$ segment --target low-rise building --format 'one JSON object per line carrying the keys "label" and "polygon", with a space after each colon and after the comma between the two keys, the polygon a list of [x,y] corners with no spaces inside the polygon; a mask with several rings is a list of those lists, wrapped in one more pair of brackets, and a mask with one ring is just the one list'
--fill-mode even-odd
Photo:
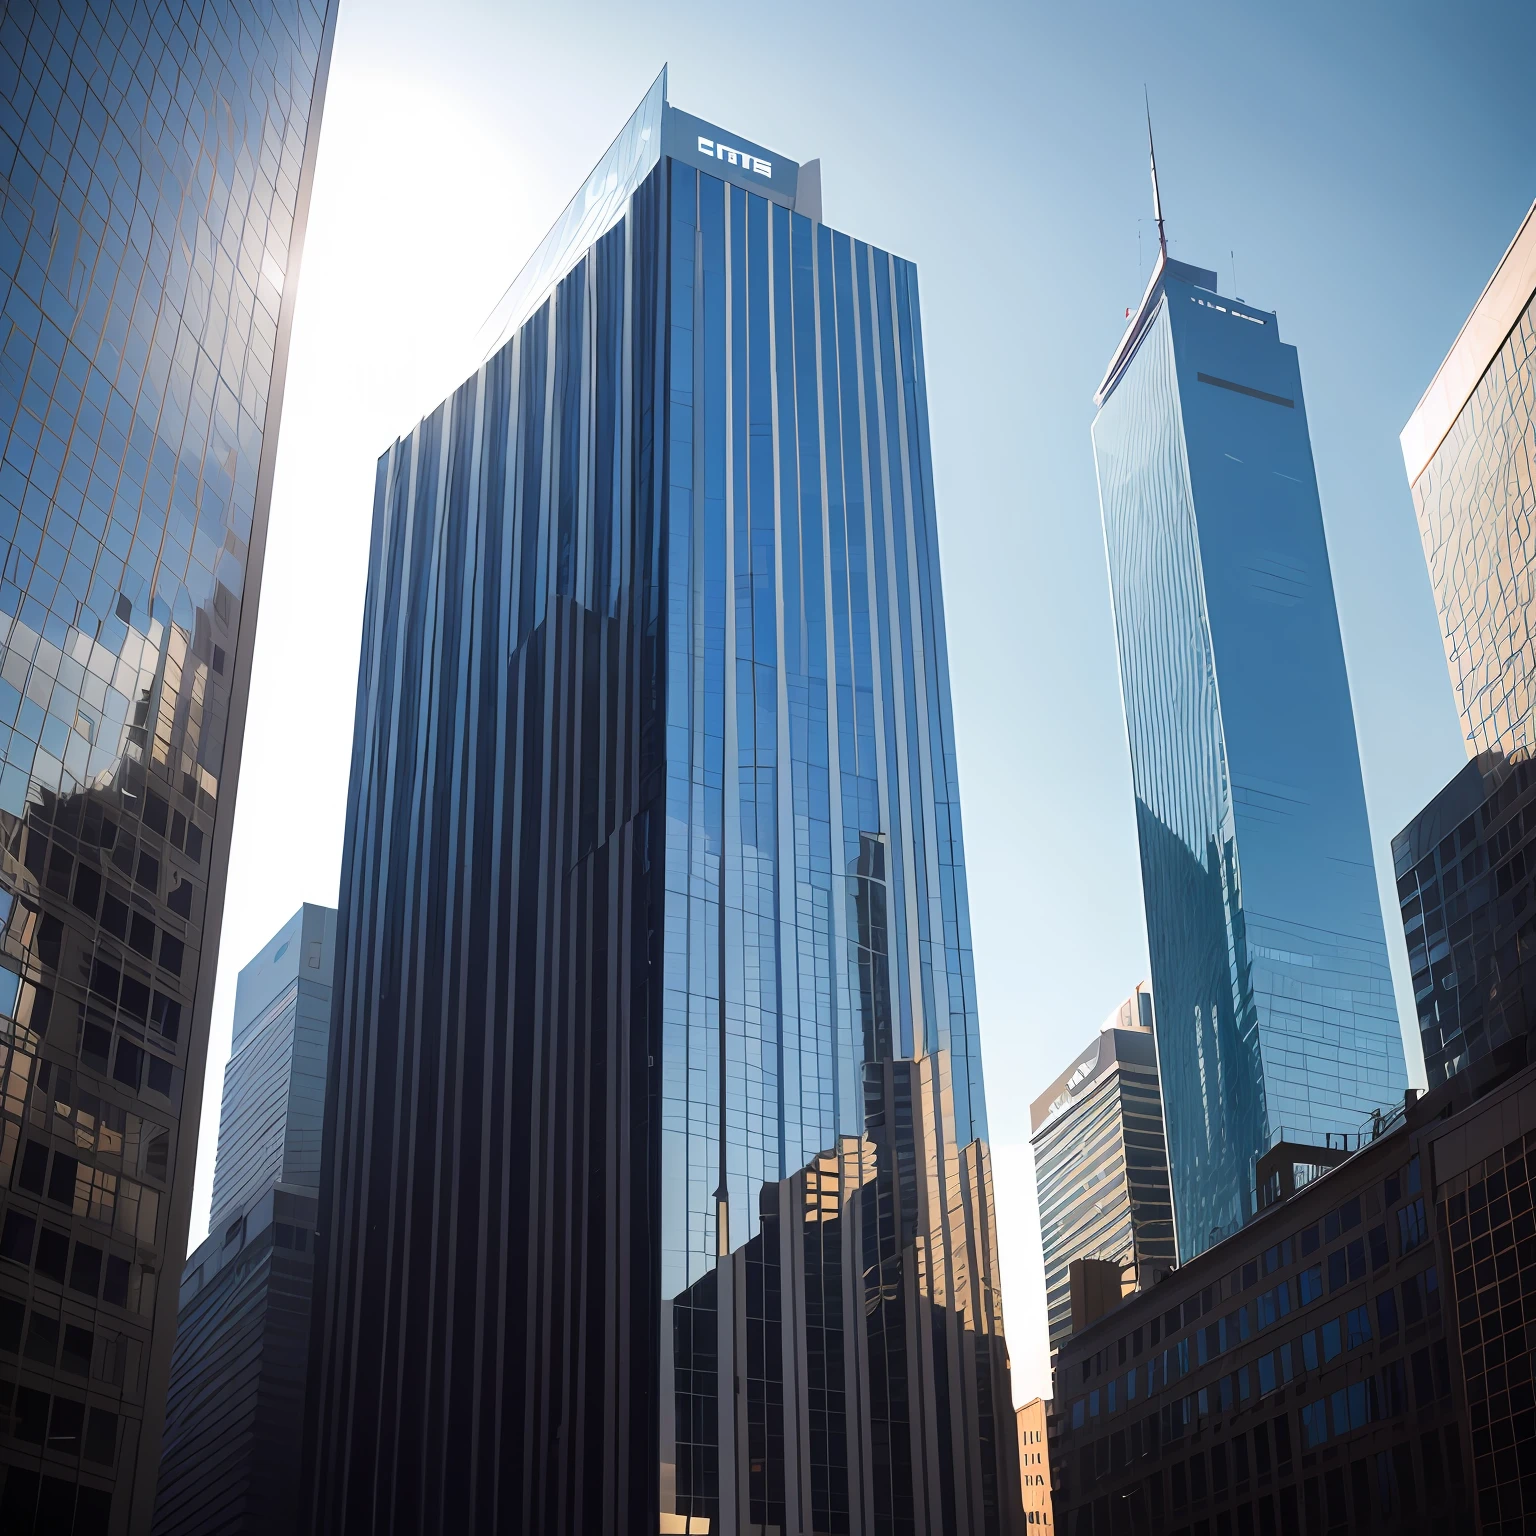
{"label": "low-rise building", "polygon": [[1536,1295],[1536,1248],[1525,1152],[1536,1154],[1535,1067],[1491,1090],[1461,1077],[1375,1121],[1343,1147],[1278,1146],[1259,1165],[1260,1212],[1240,1230],[1064,1341],[1057,1352],[1052,1452],[1057,1522],[1069,1536],[1333,1536],[1359,1532],[1472,1532],[1475,1487],[1498,1532],[1528,1529],[1520,1446],[1533,1444],[1530,1356],[1524,1345],[1522,1298]]}

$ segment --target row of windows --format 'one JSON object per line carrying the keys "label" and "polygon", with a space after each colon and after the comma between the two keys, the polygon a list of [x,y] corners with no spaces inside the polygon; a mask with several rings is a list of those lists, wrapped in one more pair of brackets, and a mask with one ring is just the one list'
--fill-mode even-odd
{"label": "row of windows", "polygon": [[109,1387],[122,1387],[127,1341],[121,1336],[98,1334],[96,1330],[60,1318],[34,1306],[30,1313],[22,1301],[0,1295],[0,1353],[11,1354],[46,1369],[85,1380],[93,1378]]}
{"label": "row of windows", "polygon": [[118,1416],[114,1411],[93,1405],[88,1409],[79,1399],[22,1385],[0,1374],[0,1438],[7,1436],[62,1455],[80,1454],[85,1460],[110,1467],[115,1460]]}
{"label": "row of windows", "polygon": [[[1191,1396],[1194,1419],[1202,1419],[1212,1412],[1226,1412],[1249,1401],[1256,1381],[1260,1398],[1291,1381],[1298,1372],[1319,1369],[1343,1353],[1371,1340],[1372,1328],[1369,1305],[1364,1303],[1296,1337]],[[1071,1429],[1077,1430],[1132,1406],[1249,1338],[1246,1308],[1205,1328],[1125,1376],[1072,1401],[1069,1413]],[[1380,1292],[1375,1299],[1379,1332],[1384,1341],[1399,1332],[1400,1316],[1411,1327],[1440,1309],[1440,1293],[1436,1269],[1432,1266],[1403,1280],[1398,1288]],[[1287,1286],[1271,1294],[1286,1297]]]}
{"label": "row of windows", "polygon": [[[1111,1352],[1121,1365],[1210,1312],[1223,1301],[1252,1289],[1264,1277],[1290,1267],[1363,1223],[1362,1195],[1346,1199],[1321,1219],[1276,1243],[1214,1283],[1080,1362],[1082,1383],[1111,1368]],[[1375,1226],[1363,1238],[1354,1239],[1329,1254],[1326,1261],[1330,1293],[1361,1279],[1366,1275],[1367,1244],[1373,1271],[1390,1262],[1386,1226]],[[1310,1266],[1262,1294],[1253,1304],[1252,1323],[1260,1330],[1323,1295],[1320,1264]],[[1192,1347],[1200,1363],[1249,1337],[1251,1315],[1247,1304],[1180,1344],[1186,1370]],[[1416,1156],[1387,1176],[1379,1190],[1389,1209],[1407,1196],[1418,1196],[1422,1187],[1419,1161]],[[1422,1198],[1397,1213],[1400,1255],[1406,1255],[1428,1238],[1427,1218]],[[1164,1366],[1163,1381],[1172,1379]]]}
{"label": "row of windows", "polygon": [[71,1244],[71,1237],[15,1206],[6,1211],[0,1234],[0,1258],[82,1296],[147,1316],[153,1313],[155,1278],[153,1271],[137,1268],[126,1258],[79,1240]]}

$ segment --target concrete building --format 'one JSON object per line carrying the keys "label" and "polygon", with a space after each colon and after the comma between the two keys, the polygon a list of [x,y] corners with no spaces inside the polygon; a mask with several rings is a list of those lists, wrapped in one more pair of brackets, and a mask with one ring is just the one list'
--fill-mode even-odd
{"label": "concrete building", "polygon": [[1036,1397],[1016,1410],[1020,1466],[1025,1528],[1039,1530],[1054,1530],[1053,1498],[1051,1489],[1048,1426],[1051,1404]]}
{"label": "concrete building", "polygon": [[1261,1164],[1262,1211],[1241,1230],[1070,1338],[1057,1354],[1053,1465],[1059,1523],[1073,1535],[1292,1536],[1371,1531],[1442,1536],[1526,1532],[1531,1516],[1532,1372],[1524,1319],[1536,1291],[1531,1169],[1536,1168],[1536,1066],[1483,1091],[1466,1073],[1370,1123],[1344,1147],[1284,1143]]}
{"label": "concrete building", "polygon": [[1175,1265],[1176,1253],[1150,988],[1143,984],[1107,1019],[1097,1036],[1031,1107],[1032,1140],[1045,1272],[1047,1312],[1053,1348],[1074,1329],[1071,1266],[1093,1259],[1113,1265],[1095,1288],[1079,1287],[1080,1297],[1109,1288],[1115,1299]]}

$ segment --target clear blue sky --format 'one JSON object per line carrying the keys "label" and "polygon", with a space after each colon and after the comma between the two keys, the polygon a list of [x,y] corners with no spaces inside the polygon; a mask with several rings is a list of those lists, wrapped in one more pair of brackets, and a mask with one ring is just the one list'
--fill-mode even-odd
{"label": "clear blue sky", "polygon": [[[473,331],[665,61],[674,103],[799,160],[821,156],[827,222],[916,260],[920,274],[976,961],[1018,1397],[1048,1390],[1028,1162],[1028,1105],[1146,970],[1133,817],[1089,433],[1093,389],[1143,285],[1153,250],[1141,90],[1151,93],[1171,250],[1278,317],[1301,359],[1379,861],[1388,870],[1390,837],[1465,760],[1396,436],[1536,193],[1536,139],[1530,124],[1536,7],[1486,4],[968,5],[861,4],[548,6],[343,0],[293,351],[222,960],[213,1071],[222,1069],[235,971],[303,900],[335,901],[374,457],[474,366]],[[204,1222],[219,1090],[210,1081],[200,1176]]]}

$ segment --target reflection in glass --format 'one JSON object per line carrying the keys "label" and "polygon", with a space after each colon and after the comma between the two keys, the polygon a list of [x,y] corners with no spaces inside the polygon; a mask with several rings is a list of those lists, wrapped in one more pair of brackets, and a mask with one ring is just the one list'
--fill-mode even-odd
{"label": "reflection in glass", "polygon": [[911,265],[815,222],[776,189],[722,160],[718,177],[665,156],[505,346],[379,463],[344,875],[315,1356],[312,1503],[317,1530],[363,1529],[376,1489],[402,1529],[996,1531],[1010,1526],[1020,1495],[998,1277],[938,568],[916,277]]}
{"label": "reflection in glass", "polygon": [[1407,1077],[1385,944],[1351,704],[1295,350],[1279,341],[1276,316],[1217,295],[1215,273],[1163,258],[1101,388],[1094,437],[1133,775],[1179,1257],[1193,1256],[1253,1214],[1255,1162],[1278,1138],[1321,1143],[1328,1134],[1355,1134],[1372,1112],[1401,1100]]}
{"label": "reflection in glass", "polygon": [[[0,1051],[7,1081],[0,1119],[0,1247],[8,1293],[55,1313],[62,1285],[77,1324],[90,1327],[112,1369],[105,1385],[93,1378],[82,1460],[8,1441],[0,1454],[0,1523],[7,1531],[147,1529],[155,1495],[166,1377],[175,1333],[174,1268],[185,1251],[220,913],[287,345],[334,8],[323,0],[61,7],[20,0],[0,8],[0,770]],[[36,1361],[26,1390],[54,1416],[81,1422],[83,1383]]]}

